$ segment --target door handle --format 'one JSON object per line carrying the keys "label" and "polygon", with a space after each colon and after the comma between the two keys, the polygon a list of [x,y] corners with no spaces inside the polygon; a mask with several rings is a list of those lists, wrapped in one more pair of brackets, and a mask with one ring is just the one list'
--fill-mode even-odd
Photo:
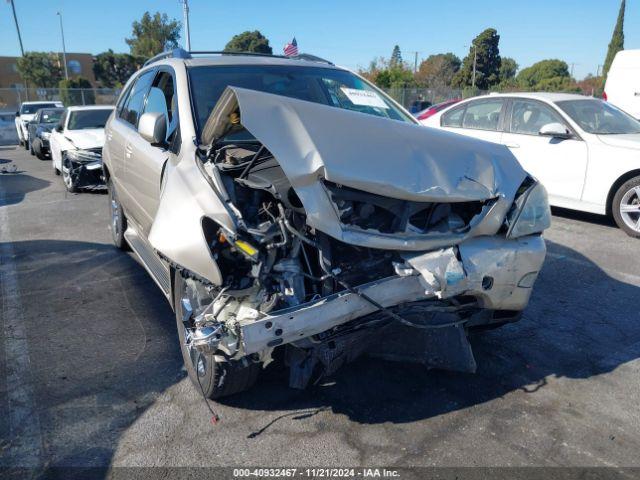
{"label": "door handle", "polygon": [[125,148],[125,154],[126,158],[131,158],[132,154],[132,149],[128,144]]}
{"label": "door handle", "polygon": [[509,148],[514,148],[512,149],[519,148],[520,148],[520,145],[515,143],[506,143],[505,146],[507,146]]}

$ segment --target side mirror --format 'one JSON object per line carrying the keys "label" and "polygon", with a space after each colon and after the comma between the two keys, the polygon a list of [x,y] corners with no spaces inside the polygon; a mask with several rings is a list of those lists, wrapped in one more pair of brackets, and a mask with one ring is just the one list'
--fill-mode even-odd
{"label": "side mirror", "polygon": [[21,116],[20,115],[19,109],[17,112],[16,110],[15,116],[17,117]]}
{"label": "side mirror", "polygon": [[138,131],[141,136],[153,146],[158,146],[164,144],[166,138],[167,122],[165,114],[157,112],[149,112],[142,115],[139,120],[138,127]]}
{"label": "side mirror", "polygon": [[63,131],[63,126],[61,125],[57,125],[55,128],[56,131],[60,133],[64,132]]}
{"label": "side mirror", "polygon": [[562,139],[568,139],[572,137],[571,133],[565,126],[560,123],[550,123],[541,127],[539,134],[541,136],[545,136]]}

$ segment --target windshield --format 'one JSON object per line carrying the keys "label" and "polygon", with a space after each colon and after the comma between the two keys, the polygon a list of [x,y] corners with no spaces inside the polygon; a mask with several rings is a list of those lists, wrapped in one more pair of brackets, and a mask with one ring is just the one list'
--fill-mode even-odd
{"label": "windshield", "polygon": [[369,84],[350,72],[332,68],[291,66],[287,65],[235,65],[233,66],[214,66],[190,67],[189,74],[198,130],[201,130],[222,93],[227,86],[233,86],[261,91],[285,96],[401,121],[411,121],[409,117]]}
{"label": "windshield", "polygon": [[67,129],[70,130],[95,129],[104,127],[108,118],[113,110],[111,109],[97,109],[93,110],[71,111]]}
{"label": "windshield", "polygon": [[25,104],[21,105],[20,114],[35,114],[39,109],[46,108],[53,108],[59,106],[54,103],[48,102],[50,103],[43,103]]}
{"label": "windshield", "polygon": [[557,105],[568,115],[585,131],[592,134],[629,134],[640,133],[640,123],[632,117],[608,103],[598,100],[584,99],[586,100],[574,100],[557,102]]}
{"label": "windshield", "polygon": [[64,111],[63,109],[56,109],[48,110],[42,110],[40,117],[40,123],[57,123],[60,119]]}

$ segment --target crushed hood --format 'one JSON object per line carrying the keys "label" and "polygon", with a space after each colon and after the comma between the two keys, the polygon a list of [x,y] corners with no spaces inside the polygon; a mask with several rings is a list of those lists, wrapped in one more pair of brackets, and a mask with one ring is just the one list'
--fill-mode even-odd
{"label": "crushed hood", "polygon": [[73,143],[78,149],[86,149],[103,147],[105,139],[104,128],[98,129],[74,130],[69,130],[65,132],[65,137]]}
{"label": "crushed hood", "polygon": [[[210,145],[223,135],[229,124],[229,115],[239,109],[241,124],[274,155],[300,198],[308,216],[308,223],[326,233],[349,243],[373,246],[368,232],[348,232],[340,224],[321,184],[323,180],[379,195],[415,202],[457,202],[495,200],[500,204],[493,213],[504,216],[526,174],[510,151],[503,146],[407,122],[403,122],[282,96],[235,87],[228,87],[214,108],[202,132],[202,144]],[[374,245],[381,248],[423,249],[435,243],[421,238],[390,238],[380,234]],[[494,219],[489,229],[480,227],[482,234],[496,233],[504,218]],[[461,241],[464,237],[453,238],[448,236],[437,240],[435,244]]]}

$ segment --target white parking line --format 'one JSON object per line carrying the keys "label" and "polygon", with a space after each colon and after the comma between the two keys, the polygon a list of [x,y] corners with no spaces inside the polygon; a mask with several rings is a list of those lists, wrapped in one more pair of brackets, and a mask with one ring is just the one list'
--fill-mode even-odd
{"label": "white parking line", "polygon": [[[17,283],[17,273],[14,258],[14,251],[10,237],[8,209],[4,206],[0,206],[0,290],[2,294],[2,316],[4,346],[6,358],[9,435],[6,456],[0,461],[0,465],[12,467],[37,467],[42,464],[43,450],[40,422],[35,406],[33,389],[30,376],[31,365],[30,361],[20,293]],[[0,200],[5,197],[0,178]]]}

